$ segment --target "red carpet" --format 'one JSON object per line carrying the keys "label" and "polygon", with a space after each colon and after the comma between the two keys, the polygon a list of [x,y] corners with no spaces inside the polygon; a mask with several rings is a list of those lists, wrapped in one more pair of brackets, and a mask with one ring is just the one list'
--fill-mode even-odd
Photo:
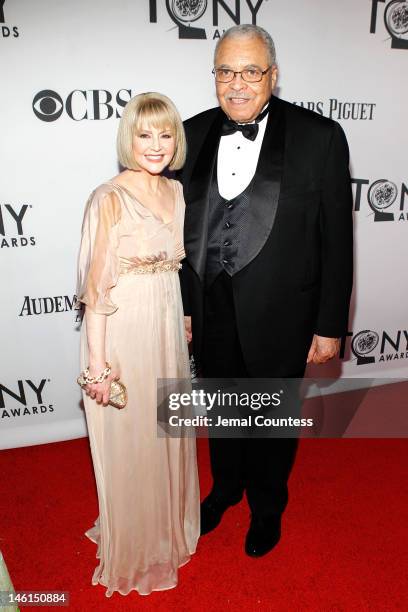
{"label": "red carpet", "polygon": [[[248,521],[246,501],[228,511],[218,529],[200,540],[198,551],[192,561],[180,570],[179,585],[176,589],[143,597],[134,592],[125,598],[118,594],[106,600],[103,586],[92,587],[90,582],[95,563],[95,545],[82,535],[97,516],[97,503],[87,439],[0,452],[1,479],[0,546],[16,590],[65,590],[71,593],[70,609],[75,611],[102,610],[161,610],[165,611],[218,610],[318,611],[331,612],[407,610],[408,574],[408,475],[407,462],[408,440],[301,440],[297,461],[290,482],[291,499],[284,519],[282,541],[272,553],[261,559],[249,559],[242,550]],[[206,440],[199,440],[199,457],[203,496],[207,493],[210,483]]]}

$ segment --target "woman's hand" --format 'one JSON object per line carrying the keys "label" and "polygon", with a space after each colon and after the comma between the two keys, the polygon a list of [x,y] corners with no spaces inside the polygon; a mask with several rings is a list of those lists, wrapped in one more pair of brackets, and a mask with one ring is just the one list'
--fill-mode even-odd
{"label": "woman's hand", "polygon": [[[108,376],[103,382],[99,383],[87,384],[84,388],[85,392],[91,399],[95,399],[97,403],[102,405],[107,406],[109,401],[111,381],[115,380],[119,380],[120,376],[119,372],[112,368],[111,372]],[[105,366],[104,364],[102,367],[89,367],[90,376],[92,377],[97,376],[104,370]]]}
{"label": "woman's hand", "polygon": [[188,344],[192,341],[192,327],[191,316],[184,316],[184,322],[186,339]]}

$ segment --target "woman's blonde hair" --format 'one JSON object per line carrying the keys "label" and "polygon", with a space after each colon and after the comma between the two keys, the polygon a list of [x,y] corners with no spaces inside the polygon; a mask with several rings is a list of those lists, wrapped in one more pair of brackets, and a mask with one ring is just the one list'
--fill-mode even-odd
{"label": "woman's blonde hair", "polygon": [[135,96],[129,100],[124,109],[119,125],[117,137],[117,151],[119,160],[122,166],[129,169],[138,170],[139,166],[134,159],[133,148],[133,139],[136,132],[148,126],[163,130],[170,129],[175,139],[175,151],[169,166],[169,170],[178,170],[184,165],[186,154],[186,140],[182,120],[173,102],[165,95],[155,92],[147,92]]}

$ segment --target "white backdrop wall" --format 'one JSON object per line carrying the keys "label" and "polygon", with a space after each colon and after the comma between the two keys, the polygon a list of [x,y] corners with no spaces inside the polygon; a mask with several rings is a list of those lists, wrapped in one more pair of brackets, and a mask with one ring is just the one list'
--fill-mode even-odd
{"label": "white backdrop wall", "polygon": [[0,448],[73,438],[87,434],[77,386],[79,326],[77,312],[72,310],[76,276],[76,261],[84,204],[93,187],[117,173],[115,142],[119,114],[130,95],[155,89],[173,98],[184,119],[217,103],[211,74],[214,45],[221,32],[237,22],[246,23],[254,21],[270,31],[276,42],[280,75],[277,95],[340,121],[348,137],[354,183],[356,252],[355,285],[349,328],[341,356],[318,374],[354,377],[406,377],[408,356],[407,308],[408,298],[407,260],[408,196],[406,101],[408,97],[408,2],[382,0],[257,0],[116,0],[8,0],[0,2],[1,135],[0,236],[1,288]]}

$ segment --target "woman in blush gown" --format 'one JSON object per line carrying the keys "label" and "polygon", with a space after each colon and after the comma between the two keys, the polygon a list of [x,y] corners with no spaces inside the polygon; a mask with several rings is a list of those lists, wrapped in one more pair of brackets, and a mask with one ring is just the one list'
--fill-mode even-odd
{"label": "woman in blush gown", "polygon": [[[124,595],[135,589],[142,595],[175,587],[178,579],[178,568],[187,563],[195,551],[199,533],[199,494],[195,442],[194,437],[157,437],[157,379],[186,379],[190,377],[188,354],[178,273],[184,255],[183,240],[184,200],[180,183],[162,176],[163,169],[180,169],[185,159],[185,140],[182,122],[174,105],[167,97],[155,92],[132,97],[124,110],[118,133],[118,156],[125,171],[96,188],[86,204],[78,266],[78,301],[86,305],[81,334],[81,369],[89,367],[89,379],[101,375],[102,381],[86,384],[83,395],[99,503],[99,518],[86,535],[96,543],[99,564],[94,573],[92,583],[105,585],[107,597],[117,591]],[[119,378],[126,385],[128,396],[126,408],[118,409],[108,404],[110,382]]]}

